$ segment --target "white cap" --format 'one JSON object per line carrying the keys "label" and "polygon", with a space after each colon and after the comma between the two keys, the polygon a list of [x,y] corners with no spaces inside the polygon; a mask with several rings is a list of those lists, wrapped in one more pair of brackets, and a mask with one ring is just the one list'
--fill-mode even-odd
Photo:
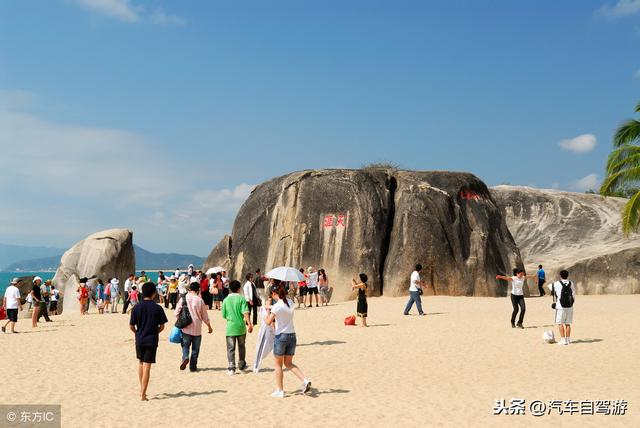
{"label": "white cap", "polygon": [[38,276],[37,276],[35,278],[34,276],[33,282],[35,285],[36,281],[40,280],[38,281],[42,281],[42,278]]}
{"label": "white cap", "polygon": [[117,278],[113,278],[110,282],[112,285],[117,285],[115,286],[119,285],[119,280]]}
{"label": "white cap", "polygon": [[19,278],[15,277],[17,278],[13,278],[11,282],[11,285],[16,285],[20,282]]}

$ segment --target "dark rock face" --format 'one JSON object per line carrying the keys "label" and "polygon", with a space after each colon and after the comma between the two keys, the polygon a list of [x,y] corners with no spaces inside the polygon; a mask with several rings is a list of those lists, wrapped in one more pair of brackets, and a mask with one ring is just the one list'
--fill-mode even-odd
{"label": "dark rock face", "polygon": [[79,285],[79,278],[96,276],[106,282],[113,278],[119,278],[121,291],[128,274],[135,272],[135,253],[133,245],[133,233],[125,229],[112,229],[93,234],[76,244],[62,256],[60,265],[53,279],[53,283],[63,294],[62,305],[58,305],[65,310],[74,310],[78,308],[78,302],[76,298],[76,291]]}
{"label": "dark rock face", "polygon": [[325,268],[334,289],[333,299],[343,300],[353,297],[350,288],[351,279],[363,272],[369,276],[370,295],[407,295],[410,274],[415,263],[423,263],[425,280],[432,281],[438,294],[495,296],[506,294],[506,285],[499,285],[495,280],[496,273],[506,273],[521,264],[518,252],[502,218],[485,185],[473,175],[447,172],[415,172],[366,169],[362,170],[318,170],[297,172],[270,180],[256,187],[237,215],[230,240],[224,239],[213,251],[205,268],[222,262],[226,250],[230,248],[230,275],[237,278],[260,267],[265,271],[280,265]]}
{"label": "dark rock face", "polygon": [[274,179],[257,186],[240,210],[235,220],[232,237],[232,249],[233,275],[239,277],[260,267],[266,271],[279,265],[324,268],[334,289],[334,299],[346,299],[350,294],[350,279],[365,271],[371,279],[369,284],[372,294],[380,294],[380,268],[383,260],[382,247],[389,207],[388,175],[382,171],[332,170],[299,172]]}
{"label": "dark rock face", "polygon": [[496,274],[510,273],[514,267],[521,267],[519,253],[503,219],[485,184],[472,174],[441,172],[401,172],[396,173],[395,215],[384,273],[385,293],[394,296],[403,294],[409,288],[409,274],[417,262],[423,265],[422,277],[433,286],[425,291],[441,295],[477,296],[504,296],[507,292],[506,283],[498,286],[495,278]]}
{"label": "dark rock face", "polygon": [[205,261],[202,269],[205,273],[209,268],[213,267],[220,266],[224,267],[228,269],[231,267],[231,251],[232,245],[231,236],[225,235],[222,239],[213,249]]}
{"label": "dark rock face", "polygon": [[19,281],[17,286],[20,292],[22,301],[24,303],[27,296],[32,291],[33,285],[33,281],[36,276],[24,276],[22,277],[18,277],[18,281]]}
{"label": "dark rock face", "polygon": [[621,221],[621,212],[627,200],[620,198],[604,198],[594,195],[510,186],[498,186],[491,189],[491,193],[500,207],[529,271],[534,271],[540,263],[545,267],[548,280],[558,280],[560,270],[567,269],[570,273],[570,279],[575,280],[579,294],[619,294],[640,293],[640,242],[637,235],[626,237],[622,234]]}

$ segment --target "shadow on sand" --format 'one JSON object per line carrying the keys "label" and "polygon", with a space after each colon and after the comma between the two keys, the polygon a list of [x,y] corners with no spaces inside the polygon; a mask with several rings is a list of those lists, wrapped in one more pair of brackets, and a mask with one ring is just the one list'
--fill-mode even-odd
{"label": "shadow on sand", "polygon": [[344,344],[348,342],[337,340],[328,340],[326,341],[318,341],[310,343],[303,344],[299,344],[297,345],[298,347],[305,346],[328,346],[333,345]]}
{"label": "shadow on sand", "polygon": [[152,400],[160,400],[176,398],[201,396],[210,395],[218,393],[226,393],[226,390],[212,390],[210,391],[196,391],[188,392],[182,391],[175,393],[162,393],[150,399]]}
{"label": "shadow on sand", "polygon": [[347,394],[351,392],[350,390],[338,389],[328,389],[322,390],[312,387],[307,394],[303,394],[300,391],[289,395],[294,396],[300,396],[305,395],[312,398],[316,398],[322,395],[331,394]]}
{"label": "shadow on sand", "polygon": [[377,327],[387,327],[393,325],[391,324],[371,324],[367,326],[370,328]]}
{"label": "shadow on sand", "polygon": [[529,326],[523,328],[528,329],[541,328],[548,327],[553,327],[556,325],[552,324],[547,324],[547,325]]}
{"label": "shadow on sand", "polygon": [[585,339],[571,340],[570,344],[573,345],[573,344],[590,343],[594,343],[601,342],[604,340],[602,339],[592,338],[590,339]]}

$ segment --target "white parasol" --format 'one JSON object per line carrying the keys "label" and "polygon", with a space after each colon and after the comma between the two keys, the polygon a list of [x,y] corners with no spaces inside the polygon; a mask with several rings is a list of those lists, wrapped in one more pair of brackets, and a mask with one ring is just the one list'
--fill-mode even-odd
{"label": "white parasol", "polygon": [[298,282],[306,280],[304,276],[298,269],[292,267],[288,267],[282,266],[273,269],[265,274],[266,278],[275,279],[287,282]]}
{"label": "white parasol", "polygon": [[207,275],[216,274],[225,271],[225,268],[220,266],[216,266],[218,267],[213,267],[207,270],[205,274]]}

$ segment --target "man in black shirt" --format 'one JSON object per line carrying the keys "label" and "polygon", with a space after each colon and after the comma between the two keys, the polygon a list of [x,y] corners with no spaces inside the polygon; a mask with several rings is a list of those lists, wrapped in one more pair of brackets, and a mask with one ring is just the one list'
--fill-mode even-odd
{"label": "man in black shirt", "polygon": [[146,394],[149,381],[151,365],[156,362],[156,355],[159,339],[159,334],[164,328],[164,324],[168,322],[166,316],[162,307],[154,302],[156,291],[156,285],[152,282],[147,282],[142,287],[143,300],[132,309],[130,321],[130,329],[135,335],[136,354],[139,361],[138,375],[141,388],[141,401],[149,401]]}
{"label": "man in black shirt", "polygon": [[[42,297],[41,302],[39,306],[39,312],[37,322],[39,322],[40,318],[44,317],[46,322],[51,322],[53,321],[49,318],[48,307],[50,301],[51,287],[51,280],[47,280],[44,285],[40,285],[41,297]],[[41,278],[39,281],[41,282]]]}

